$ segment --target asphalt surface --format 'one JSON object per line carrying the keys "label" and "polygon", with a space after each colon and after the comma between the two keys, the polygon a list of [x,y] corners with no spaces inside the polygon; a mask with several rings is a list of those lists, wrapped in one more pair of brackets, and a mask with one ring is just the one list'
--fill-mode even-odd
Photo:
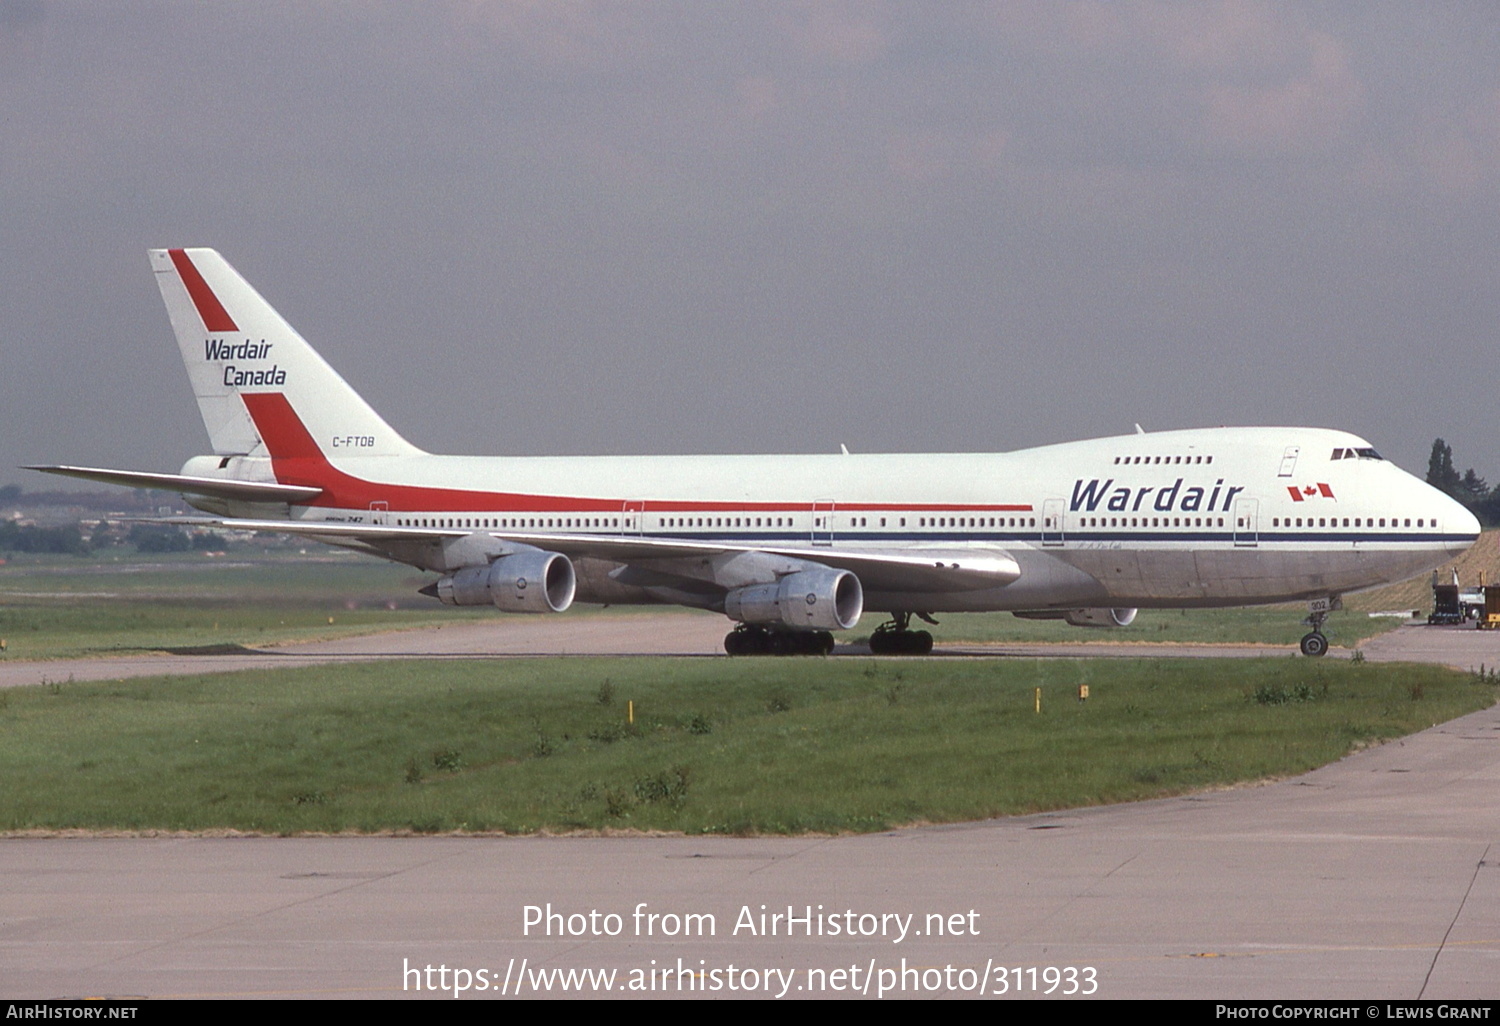
{"label": "asphalt surface", "polygon": [[[256,668],[280,668],[376,659],[474,659],[559,655],[650,655],[723,656],[722,642],[729,625],[722,617],[673,611],[573,617],[511,617],[334,640],[244,650],[226,654],[140,654],[116,657],[25,662],[0,659],[0,688],[86,680],[122,679],[141,676],[198,674]],[[1260,657],[1293,653],[1292,646],[1123,643],[1103,640],[1060,643],[939,644],[935,655],[989,657],[1163,658]],[[1360,647],[1371,661],[1439,662],[1464,668],[1500,665],[1500,632],[1458,628],[1405,627],[1365,641]],[[867,654],[867,649],[841,645],[835,654]],[[1328,658],[1349,658],[1349,650],[1334,648]]]}
{"label": "asphalt surface", "polygon": [[[0,838],[0,997],[442,997],[466,982],[465,1000],[497,1000],[548,985],[539,974],[578,968],[616,974],[563,988],[565,977],[550,976],[550,994],[765,996],[975,996],[982,980],[987,996],[1090,990],[1099,997],[1344,998],[1363,1003],[1418,998],[1500,999],[1500,706],[1358,754],[1295,780],[1171,800],[869,836],[822,838],[540,837],[304,838]],[[424,647],[458,659],[547,647],[539,637],[487,638],[465,626],[433,642],[406,633],[256,657],[289,666],[294,659],[413,657]],[[1365,643],[1367,659],[1422,658],[1461,666],[1500,665],[1500,639],[1481,631],[1408,629]],[[713,651],[724,628],[713,617],[663,617],[649,630],[633,615],[573,648],[627,653],[646,636],[658,650]],[[996,646],[985,650],[1024,655],[1029,646]]]}

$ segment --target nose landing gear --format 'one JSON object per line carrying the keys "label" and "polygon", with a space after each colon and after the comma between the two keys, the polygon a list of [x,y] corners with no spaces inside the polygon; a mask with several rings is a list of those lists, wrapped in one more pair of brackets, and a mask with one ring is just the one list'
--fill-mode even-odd
{"label": "nose landing gear", "polygon": [[1328,647],[1327,638],[1319,631],[1315,630],[1303,636],[1300,642],[1300,650],[1304,656],[1313,657],[1319,657],[1326,654]]}
{"label": "nose landing gear", "polygon": [[1320,657],[1326,654],[1329,646],[1327,638],[1321,630],[1331,611],[1342,607],[1341,599],[1338,595],[1331,598],[1315,600],[1309,603],[1310,614],[1301,622],[1313,629],[1301,638],[1299,647],[1302,654],[1308,657]]}

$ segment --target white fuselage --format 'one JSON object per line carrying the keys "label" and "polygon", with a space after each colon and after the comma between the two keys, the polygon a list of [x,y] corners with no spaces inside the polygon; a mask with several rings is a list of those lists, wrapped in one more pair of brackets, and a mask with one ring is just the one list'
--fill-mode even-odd
{"label": "white fuselage", "polygon": [[[480,532],[527,539],[544,547],[547,536],[655,539],[802,552],[809,561],[833,551],[915,554],[964,550],[1007,552],[1020,566],[1019,578],[1002,586],[924,591],[866,589],[867,609],[936,611],[1238,605],[1333,596],[1398,580],[1431,568],[1466,549],[1478,535],[1478,523],[1460,504],[1373,454],[1368,442],[1346,432],[1304,428],[1220,428],[1130,435],[995,454],[486,458],[425,455],[330,457],[343,484],[298,474],[297,460],[239,459],[217,473],[327,488],[317,505],[290,507],[288,519],[325,524]],[[579,601],[660,601],[660,593],[617,580],[618,561],[579,556]],[[421,548],[393,543],[376,549],[394,559],[425,566]],[[230,513],[265,516],[266,507],[246,505]],[[193,460],[183,473],[209,470]]]}

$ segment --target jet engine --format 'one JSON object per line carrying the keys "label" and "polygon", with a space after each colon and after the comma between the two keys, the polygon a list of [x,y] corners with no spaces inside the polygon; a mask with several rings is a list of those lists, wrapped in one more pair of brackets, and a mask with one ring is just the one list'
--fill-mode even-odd
{"label": "jet engine", "polygon": [[1137,614],[1137,608],[1085,608],[1068,611],[1065,617],[1066,622],[1075,626],[1106,627],[1127,627],[1133,622]]}
{"label": "jet engine", "polygon": [[1137,614],[1137,608],[1084,608],[1067,610],[1026,610],[1013,612],[1014,616],[1025,619],[1052,620],[1061,619],[1074,626],[1102,627],[1128,627],[1134,620]]}
{"label": "jet engine", "polygon": [[725,597],[725,613],[732,619],[751,624],[780,624],[804,630],[825,630],[848,629],[856,625],[863,611],[863,591],[858,578],[849,571],[827,568],[805,570],[784,576],[774,583],[752,585],[731,591]]}
{"label": "jet engine", "polygon": [[563,612],[572,604],[577,579],[572,563],[565,555],[540,550],[510,554],[497,559],[487,565],[465,567],[421,590],[452,606],[491,605],[505,612],[539,613]]}

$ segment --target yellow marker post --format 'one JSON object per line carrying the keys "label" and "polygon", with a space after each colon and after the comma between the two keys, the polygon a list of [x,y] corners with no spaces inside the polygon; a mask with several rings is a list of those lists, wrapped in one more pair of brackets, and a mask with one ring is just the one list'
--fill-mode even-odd
{"label": "yellow marker post", "polygon": [[1036,686],[1035,691],[1035,712],[1039,714],[1040,712],[1042,688]]}
{"label": "yellow marker post", "polygon": [[1080,703],[1086,701],[1089,697],[1089,685],[1080,683],[1078,691],[1078,699]]}
{"label": "yellow marker post", "polygon": [[628,723],[632,725],[634,721],[633,712],[633,699],[628,702]]}

